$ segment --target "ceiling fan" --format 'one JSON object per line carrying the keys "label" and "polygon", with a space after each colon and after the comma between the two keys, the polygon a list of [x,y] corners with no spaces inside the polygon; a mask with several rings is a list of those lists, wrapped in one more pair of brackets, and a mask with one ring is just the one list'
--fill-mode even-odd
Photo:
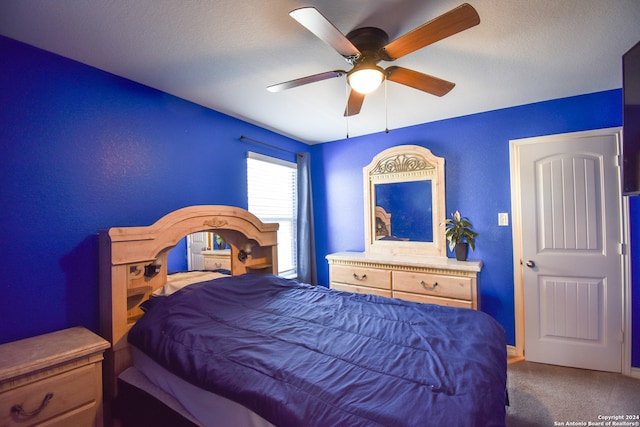
{"label": "ceiling fan", "polygon": [[335,70],[312,75],[268,86],[268,91],[277,92],[307,84],[347,75],[347,80],[351,88],[344,115],[349,116],[359,114],[366,94],[373,92],[385,79],[408,86],[438,96],[444,96],[454,87],[455,83],[399,66],[391,66],[384,69],[377,64],[381,61],[393,61],[440,40],[479,24],[480,18],[476,11],[471,5],[466,3],[418,27],[393,41],[389,42],[387,33],[381,29],[373,27],[356,28],[345,36],[325,17],[314,7],[304,7],[291,11],[290,15],[303,26],[338,52],[352,67],[350,71]]}

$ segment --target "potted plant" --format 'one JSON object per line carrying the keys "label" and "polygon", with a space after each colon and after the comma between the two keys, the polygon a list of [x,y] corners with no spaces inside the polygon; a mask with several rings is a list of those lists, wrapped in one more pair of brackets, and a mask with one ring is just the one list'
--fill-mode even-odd
{"label": "potted plant", "polygon": [[216,243],[219,250],[225,249],[227,245],[226,241],[218,234],[214,234]]}
{"label": "potted plant", "polygon": [[452,217],[445,220],[445,235],[448,242],[449,249],[455,252],[457,260],[464,261],[467,259],[468,247],[470,246],[473,251],[475,247],[475,238],[479,235],[472,230],[472,225],[467,217],[462,217],[458,210],[450,216]]}

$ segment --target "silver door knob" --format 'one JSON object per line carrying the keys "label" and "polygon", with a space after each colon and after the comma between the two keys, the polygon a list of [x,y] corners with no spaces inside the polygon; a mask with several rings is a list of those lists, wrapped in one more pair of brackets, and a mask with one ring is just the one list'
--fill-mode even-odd
{"label": "silver door knob", "polygon": [[532,268],[536,267],[535,266],[535,262],[533,260],[529,260],[526,262],[526,266]]}

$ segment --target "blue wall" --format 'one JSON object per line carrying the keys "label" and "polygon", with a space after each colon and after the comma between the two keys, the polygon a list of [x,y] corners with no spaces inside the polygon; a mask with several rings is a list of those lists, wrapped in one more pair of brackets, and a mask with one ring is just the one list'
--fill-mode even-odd
{"label": "blue wall", "polygon": [[[328,266],[324,257],[329,253],[348,250],[362,251],[364,247],[362,170],[380,150],[403,144],[414,144],[429,148],[434,154],[445,158],[447,206],[447,213],[457,210],[469,217],[480,235],[477,239],[475,252],[470,252],[470,259],[481,259],[485,264],[480,276],[480,290],[482,301],[482,310],[492,315],[505,327],[509,343],[515,344],[513,247],[511,227],[498,227],[497,220],[498,212],[508,212],[511,220],[509,140],[528,137],[619,126],[622,121],[622,94],[620,89],[604,92],[545,102],[450,119],[361,137],[342,140],[313,147],[312,155],[322,174],[314,176],[314,194],[326,203],[316,206],[317,256],[320,283],[328,283]],[[634,366],[640,366],[640,324],[635,329]],[[634,225],[640,223],[638,203],[634,199],[631,221]],[[633,303],[637,309],[640,302],[636,296]],[[635,277],[634,290],[640,289]],[[640,321],[636,315],[636,326]],[[636,232],[636,246],[639,239]]]}
{"label": "blue wall", "polygon": [[242,134],[292,151],[308,151],[308,146],[244,122],[121,78],[0,36],[0,51],[4,59],[0,79],[0,202],[0,259],[2,275],[0,281],[0,343],[77,325],[98,331],[98,230],[117,226],[148,225],[175,209],[196,204],[222,204],[246,207],[246,151],[251,150],[295,162],[294,155],[238,140]]}
{"label": "blue wall", "polygon": [[[459,210],[470,217],[480,234],[473,257],[486,262],[480,278],[484,309],[505,325],[510,342],[514,342],[513,279],[511,227],[497,227],[497,212],[510,212],[508,140],[512,139],[621,125],[621,91],[617,90],[485,113],[309,147],[285,137],[76,62],[0,37],[0,51],[6,60],[0,75],[0,202],[0,268],[0,343],[77,325],[98,331],[97,231],[114,226],[147,225],[174,209],[195,204],[226,204],[246,207],[245,153],[248,149],[292,161],[296,160],[282,151],[239,141],[240,134],[293,151],[311,151],[316,228],[316,246],[320,284],[328,284],[327,253],[363,249],[362,169],[379,151],[398,144],[421,144],[446,159],[447,211]],[[631,198],[632,250],[640,254],[640,197]],[[634,317],[633,366],[640,366],[640,316]],[[640,294],[640,257],[634,256],[632,290]],[[640,312],[640,297],[633,298],[633,311]]]}
{"label": "blue wall", "polygon": [[185,237],[179,241],[173,249],[168,253],[167,260],[167,273],[173,273],[188,270],[187,247],[187,238]]}

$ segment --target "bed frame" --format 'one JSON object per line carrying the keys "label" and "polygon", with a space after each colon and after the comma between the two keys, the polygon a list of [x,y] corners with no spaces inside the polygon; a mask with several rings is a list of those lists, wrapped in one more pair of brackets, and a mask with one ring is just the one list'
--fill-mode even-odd
{"label": "bed frame", "polygon": [[186,207],[169,213],[150,226],[113,228],[101,231],[99,235],[100,260],[99,264],[100,310],[100,323],[101,335],[111,343],[111,347],[106,353],[103,367],[106,425],[112,425],[112,404],[118,394],[118,375],[132,365],[131,349],[127,341],[128,332],[142,314],[140,305],[150,297],[151,293],[167,283],[167,254],[185,236],[195,232],[212,231],[222,236],[231,246],[231,275],[240,275],[248,272],[277,274],[277,236],[278,224],[265,224],[248,211],[238,207],[215,205]]}

